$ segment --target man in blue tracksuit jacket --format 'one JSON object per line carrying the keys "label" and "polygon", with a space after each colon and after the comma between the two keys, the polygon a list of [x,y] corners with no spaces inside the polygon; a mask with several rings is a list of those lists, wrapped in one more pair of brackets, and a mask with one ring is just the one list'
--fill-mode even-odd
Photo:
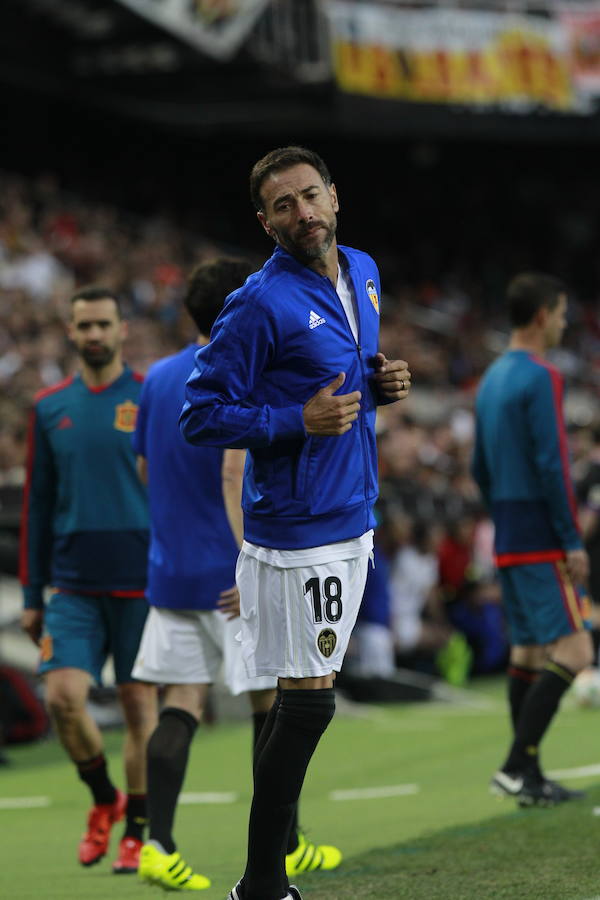
{"label": "man in blue tracksuit jacket", "polygon": [[180,428],[191,443],[249,449],[243,489],[244,541],[235,574],[241,597],[241,648],[249,676],[277,675],[280,689],[256,749],[254,794],[250,816],[247,866],[243,877],[230,893],[230,900],[296,900],[301,895],[285,876],[285,855],[290,825],[308,763],[334,712],[334,672],[339,671],[362,596],[372,544],[373,506],[377,493],[375,426],[376,404],[406,397],[411,382],[406,362],[388,360],[378,350],[380,284],[377,266],[367,254],[336,244],[337,193],[325,164],[314,152],[295,146],[272,151],[254,166],[249,185],[260,223],[278,247],[262,269],[230,296],[213,329],[210,343],[196,353],[196,368],[188,381]]}
{"label": "man in blue tracksuit jacket", "polygon": [[509,699],[515,736],[506,760],[491,782],[493,792],[516,796],[520,805],[550,806],[578,795],[543,777],[537,749],[558,707],[559,701],[578,671],[591,663],[592,651],[581,584],[587,575],[588,562],[578,527],[562,408],[563,383],[560,373],[543,358],[547,350],[559,344],[566,322],[567,291],[560,281],[540,273],[524,273],[514,278],[507,291],[512,330],[508,350],[489,367],[479,388],[476,405],[477,423],[472,471],[494,520],[496,558],[510,631]]}

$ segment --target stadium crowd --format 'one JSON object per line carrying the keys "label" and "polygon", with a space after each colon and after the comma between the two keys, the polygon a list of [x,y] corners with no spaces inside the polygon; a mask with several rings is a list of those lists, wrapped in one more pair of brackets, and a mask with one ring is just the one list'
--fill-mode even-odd
{"label": "stadium crowd", "polygon": [[[480,373],[504,347],[509,328],[501,308],[481,302],[483,289],[470,272],[429,281],[403,282],[385,268],[392,251],[386,247],[381,255],[383,284],[381,349],[391,357],[399,347],[412,372],[413,389],[407,402],[381,408],[378,421],[381,490],[378,550],[388,565],[387,592],[382,592],[375,620],[385,620],[397,660],[433,670],[435,659],[457,631],[466,634],[474,654],[473,672],[493,671],[505,664],[506,648],[492,558],[492,530],[469,472],[473,435],[473,399]],[[94,282],[120,293],[131,328],[125,355],[130,365],[143,374],[158,357],[172,353],[194,338],[193,328],[182,312],[181,299],[190,267],[233,248],[218,246],[207,235],[194,233],[166,216],[143,217],[64,191],[51,173],[33,179],[0,172],[0,488],[24,484],[28,411],[35,393],[72,373],[77,360],[64,331],[68,299],[75,287]],[[574,473],[589,541],[598,541],[600,502],[600,311],[590,298],[570,297],[569,329],[563,344],[550,357],[567,378],[567,414]],[[592,594],[600,604],[599,573],[592,571]],[[414,624],[426,620],[425,632]]]}

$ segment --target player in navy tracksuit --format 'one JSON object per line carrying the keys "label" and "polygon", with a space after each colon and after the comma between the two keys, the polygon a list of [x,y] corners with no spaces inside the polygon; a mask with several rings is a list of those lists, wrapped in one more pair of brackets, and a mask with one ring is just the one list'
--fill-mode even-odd
{"label": "player in navy tracksuit", "polygon": [[406,397],[411,379],[405,362],[387,360],[378,350],[380,275],[368,254],[335,244],[337,196],[325,163],[313,152],[295,146],[274,151],[256,164],[251,175],[251,193],[261,224],[278,246],[266,265],[230,296],[211,334],[211,342],[196,353],[196,368],[189,380],[181,419],[183,435],[192,443],[249,449],[243,488],[244,540],[236,574],[241,600],[242,651],[249,675],[277,675],[280,691],[262,733],[255,757],[255,783],[249,829],[248,861],[244,877],[230,893],[231,900],[291,900],[300,894],[288,883],[284,865],[289,828],[308,763],[334,712],[334,673],[340,669],[362,595],[372,543],[373,505],[378,491],[374,422],[377,403]]}
{"label": "player in navy tracksuit", "polygon": [[509,348],[487,371],[478,390],[476,406],[477,420],[473,472],[495,524],[495,549],[510,632],[509,698],[515,737],[505,763],[492,779],[492,790],[517,797],[520,805],[553,805],[578,795],[543,777],[538,759],[538,746],[574,676],[592,661],[592,646],[586,616],[586,601],[581,586],[588,574],[588,560],[577,525],[575,498],[570,475],[566,435],[562,412],[563,384],[560,372],[543,358],[547,350],[559,344],[566,322],[567,291],[558,280],[538,273],[524,273],[513,279],[508,288],[508,302],[512,328]]}
{"label": "player in navy tracksuit", "polygon": [[[32,419],[27,482],[25,489],[21,541],[21,576],[24,594],[23,627],[41,649],[40,673],[44,676],[47,703],[58,735],[94,798],[87,831],[79,845],[79,860],[84,866],[97,862],[107,852],[110,827],[127,812],[127,825],[113,869],[116,873],[136,872],[145,818],[145,745],[156,719],[156,688],[133,680],[131,672],[147,612],[145,596],[149,525],[146,493],[137,476],[132,442],[142,378],[122,363],[121,348],[127,331],[114,296],[102,287],[81,290],[72,298],[69,334],[81,359],[81,373],[38,395]],[[116,790],[108,775],[100,730],[85,708],[91,677],[98,681],[108,653],[112,653],[118,692],[126,719],[125,766],[129,797]],[[52,596],[44,609],[43,588],[52,584]]]}

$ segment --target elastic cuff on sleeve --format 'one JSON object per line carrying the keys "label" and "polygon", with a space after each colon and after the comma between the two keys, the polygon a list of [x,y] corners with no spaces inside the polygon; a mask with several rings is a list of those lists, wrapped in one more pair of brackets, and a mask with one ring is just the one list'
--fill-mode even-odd
{"label": "elastic cuff on sleeve", "polygon": [[29,586],[23,587],[24,609],[44,609],[43,592],[41,588]]}
{"label": "elastic cuff on sleeve", "polygon": [[279,440],[298,438],[305,438],[306,434],[303,417],[303,407],[300,405],[276,409],[271,408],[269,414],[269,443]]}

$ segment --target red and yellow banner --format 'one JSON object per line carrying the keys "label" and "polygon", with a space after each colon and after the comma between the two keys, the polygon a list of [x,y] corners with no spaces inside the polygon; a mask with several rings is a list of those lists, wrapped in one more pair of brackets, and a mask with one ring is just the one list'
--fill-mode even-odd
{"label": "red and yellow banner", "polygon": [[341,90],[372,97],[425,103],[450,104],[472,107],[500,107],[518,113],[541,107],[558,111],[571,111],[578,108],[578,97],[573,88],[566,36],[559,22],[532,16],[445,9],[410,10],[360,3],[354,4],[340,1],[329,4],[335,77]]}
{"label": "red and yellow banner", "polygon": [[596,96],[600,95],[600,4],[596,3],[594,7],[590,5],[579,7],[574,3],[569,9],[565,6],[560,16],[560,22],[566,34],[573,81],[579,91],[586,94]]}

